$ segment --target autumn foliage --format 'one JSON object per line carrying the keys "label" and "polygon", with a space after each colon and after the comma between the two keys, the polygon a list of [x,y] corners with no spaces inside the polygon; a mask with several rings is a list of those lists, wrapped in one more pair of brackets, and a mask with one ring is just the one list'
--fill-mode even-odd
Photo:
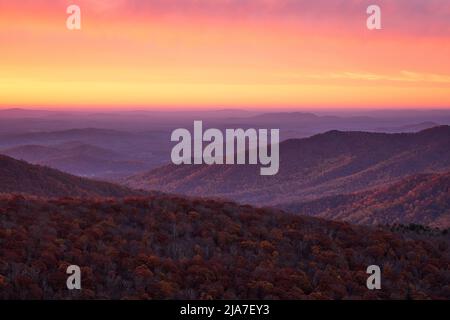
{"label": "autumn foliage", "polygon": [[43,166],[29,164],[29,163],[11,158],[6,156],[0,155],[0,193],[14,193],[27,194],[48,197],[59,197],[68,196],[87,197],[91,196],[110,197],[119,197],[137,195],[143,195],[144,193],[116,185],[111,183],[86,179]]}
{"label": "autumn foliage", "polygon": [[441,229],[450,228],[450,172],[445,173],[425,174],[413,175],[389,186],[368,191],[351,194],[325,197],[318,200],[298,203],[294,202],[281,207],[285,210],[296,213],[360,224],[376,225],[408,224],[413,223]]}
{"label": "autumn foliage", "polygon": [[[410,238],[407,234],[288,214],[284,212],[210,200],[190,199],[162,195],[138,198],[116,199],[85,199],[65,198],[54,200],[9,195],[0,197],[0,299],[264,299],[450,299],[449,240],[445,235]],[[373,264],[380,265],[383,271],[382,290],[369,291],[366,287],[366,267]],[[66,287],[66,267],[72,263],[82,268],[82,291],[69,291]]]}

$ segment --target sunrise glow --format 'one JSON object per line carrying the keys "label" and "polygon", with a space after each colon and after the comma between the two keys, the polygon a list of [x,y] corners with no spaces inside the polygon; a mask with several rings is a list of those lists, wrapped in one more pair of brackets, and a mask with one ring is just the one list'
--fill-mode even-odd
{"label": "sunrise glow", "polygon": [[[249,0],[245,1],[209,0],[91,1],[87,0],[69,1],[18,1],[0,0],[0,106],[78,106],[82,107],[103,106],[117,107],[140,106],[255,107],[382,107],[399,107],[445,108],[450,106],[450,5],[447,0],[349,1],[344,5],[339,1]],[[369,31],[366,27],[366,5],[377,2],[382,9],[383,30]],[[70,31],[65,27],[67,5],[77,3],[82,8],[82,31]],[[427,16],[421,12],[436,12]]]}

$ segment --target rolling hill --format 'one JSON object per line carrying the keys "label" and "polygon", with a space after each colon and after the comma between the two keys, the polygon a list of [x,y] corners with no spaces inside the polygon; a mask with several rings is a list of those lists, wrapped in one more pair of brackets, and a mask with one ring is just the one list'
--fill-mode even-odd
{"label": "rolling hill", "polygon": [[74,176],[49,168],[37,165],[34,165],[5,156],[0,155],[0,193],[17,193],[48,197],[74,196],[79,197],[94,197],[99,196],[114,197],[118,197],[142,194],[142,192],[134,191],[127,188],[109,183],[90,180]]}
{"label": "rolling hill", "polygon": [[119,157],[120,155],[114,151],[79,142],[75,141],[71,141],[62,144],[46,146],[48,145],[23,145],[2,150],[0,152],[5,155],[21,160],[29,162],[41,162],[60,157],[75,157],[79,156],[86,157],[93,157],[104,158]]}
{"label": "rolling hill", "polygon": [[[279,209],[260,208],[223,201],[155,194],[146,195],[116,185],[79,178],[50,168],[33,165],[4,156],[0,156],[0,299],[429,299],[450,299],[448,267],[450,259],[448,234],[443,233],[429,235],[394,232],[387,228],[363,226],[288,213]],[[83,290],[74,292],[66,289],[66,267],[72,264],[80,265],[83,276]],[[367,265],[378,264],[383,268],[383,290],[367,291]]]}
{"label": "rolling hill", "polygon": [[450,170],[450,126],[441,126],[414,133],[389,134],[381,133],[331,131],[304,139],[294,139],[285,141],[280,144],[280,170],[276,176],[259,176],[259,166],[241,165],[230,166],[222,165],[187,165],[181,166],[169,165],[125,179],[123,183],[130,187],[189,195],[225,198],[244,203],[259,205],[280,205],[288,203],[308,201],[329,196],[368,190],[398,181],[410,175],[421,173],[444,172]]}
{"label": "rolling hill", "polygon": [[397,133],[414,132],[418,132],[435,127],[439,126],[439,124],[435,122],[429,121],[425,121],[427,122],[416,123],[418,124],[412,124],[394,127],[386,127],[376,128],[372,131],[380,132],[391,133]]}
{"label": "rolling hill", "polygon": [[[0,299],[435,299],[450,299],[449,268],[449,235],[429,236],[421,235],[411,236],[377,228],[364,227],[289,214],[278,210],[262,209],[218,201],[161,196],[121,199],[32,199],[21,196],[8,195],[0,197],[0,244]],[[66,268],[73,263],[81,267],[82,274],[82,290],[69,291],[66,287]],[[367,290],[367,267],[374,264],[382,267],[382,290]]]}
{"label": "rolling hill", "polygon": [[450,228],[450,173],[443,174],[423,174],[412,176],[390,186],[366,192],[344,195],[331,196],[308,202],[285,204],[282,208],[295,213],[361,224],[375,225],[380,224],[418,224],[441,228]]}
{"label": "rolling hill", "polygon": [[149,167],[141,161],[128,159],[123,155],[117,152],[107,149],[75,141],[71,141],[65,143],[54,145],[23,145],[11,148],[0,150],[0,153],[14,158],[19,160],[23,160],[31,163],[46,166],[75,175],[90,177],[104,177],[109,175],[120,176],[125,176],[144,170]]}

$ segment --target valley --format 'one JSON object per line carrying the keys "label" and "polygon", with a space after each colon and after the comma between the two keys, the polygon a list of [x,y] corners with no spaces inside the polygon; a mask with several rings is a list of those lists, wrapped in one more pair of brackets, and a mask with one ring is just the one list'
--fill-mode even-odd
{"label": "valley", "polygon": [[167,165],[151,171],[124,179],[123,183],[129,187],[195,196],[215,197],[229,199],[243,203],[270,206],[277,206],[292,202],[308,201],[324,197],[367,190],[395,182],[414,174],[421,173],[446,172],[450,169],[450,126],[440,126],[415,133],[388,134],[382,133],[330,131],[325,133],[302,139],[291,139],[280,143],[280,167],[278,175],[267,177],[259,176],[257,169],[251,166],[236,166],[232,167],[197,165],[183,166]]}

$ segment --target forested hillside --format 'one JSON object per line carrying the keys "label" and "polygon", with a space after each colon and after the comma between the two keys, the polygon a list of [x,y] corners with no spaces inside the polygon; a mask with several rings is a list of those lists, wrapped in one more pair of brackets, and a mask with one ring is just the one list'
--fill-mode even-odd
{"label": "forested hillside", "polygon": [[37,165],[33,165],[26,162],[13,159],[9,157],[0,155],[0,193],[20,193],[48,197],[70,196],[85,197],[106,196],[117,197],[143,194],[145,193],[132,190],[128,188],[105,182],[96,181],[78,177],[49,168]]}
{"label": "forested hillside", "polygon": [[[233,203],[160,196],[119,200],[94,200],[72,199],[49,200],[16,196],[3,196],[0,201],[0,299],[107,299],[344,299],[348,298],[377,299],[450,299],[449,238],[444,235],[414,239],[392,232],[288,214],[284,212],[238,205]],[[82,268],[82,291],[72,292],[66,289],[66,267],[73,263]],[[382,290],[369,291],[366,286],[366,268],[374,263],[382,268]]]}
{"label": "forested hillside", "polygon": [[261,176],[259,166],[253,165],[210,165],[168,165],[149,172],[131,177],[122,182],[129,187],[156,190],[187,195],[220,197],[255,205],[282,205],[287,203],[309,201],[327,196],[351,193],[375,188],[398,181],[413,174],[443,172],[450,170],[450,126],[441,126],[415,133],[391,134],[380,133],[332,131],[304,139],[293,139],[280,143],[280,170],[276,176]]}
{"label": "forested hillside", "polygon": [[391,186],[380,188],[366,192],[345,195],[331,196],[308,202],[295,202],[282,206],[282,208],[295,213],[362,224],[376,225],[381,224],[408,224],[412,223],[441,228],[450,228],[450,173],[443,174],[422,174],[409,177]]}

